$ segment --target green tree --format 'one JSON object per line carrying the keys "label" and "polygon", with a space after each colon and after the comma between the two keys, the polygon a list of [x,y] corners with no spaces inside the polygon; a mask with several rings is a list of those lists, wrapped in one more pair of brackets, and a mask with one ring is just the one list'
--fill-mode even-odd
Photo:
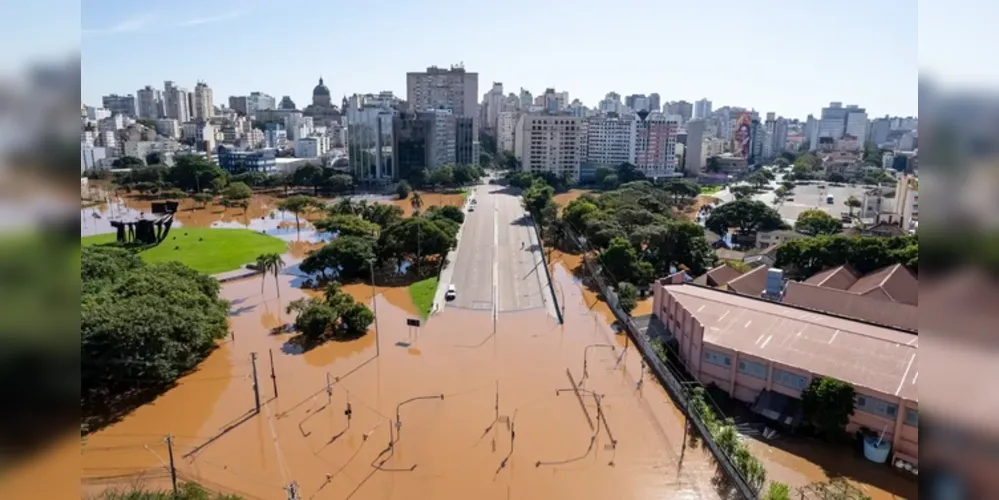
{"label": "green tree", "polygon": [[432,207],[427,211],[426,216],[432,219],[442,218],[451,220],[458,224],[462,224],[465,218],[465,214],[459,207],[451,205],[447,205],[443,206],[436,206]]}
{"label": "green tree", "polygon": [[793,228],[797,231],[812,236],[823,234],[836,234],[842,231],[842,224],[840,220],[835,218],[823,211],[818,209],[809,209],[800,213]]}
{"label": "green tree", "polygon": [[366,220],[375,224],[381,228],[385,228],[402,220],[403,214],[403,209],[396,205],[384,203],[376,203],[369,206],[361,216]]}
{"label": "green tree", "polygon": [[310,163],[298,167],[292,174],[293,183],[297,186],[309,187],[313,188],[314,195],[318,195],[318,191],[325,181],[322,167]]}
{"label": "green tree", "polygon": [[375,241],[370,237],[348,236],[341,236],[336,238],[311,254],[302,262],[301,269],[310,274],[321,272],[325,277],[328,270],[339,279],[353,279],[362,278],[367,275],[369,262],[375,258]]}
{"label": "green tree", "polygon": [[508,175],[509,185],[522,189],[526,189],[531,186],[534,180],[533,176],[529,172],[521,171],[516,171]]}
{"label": "green tree", "polygon": [[[184,190],[199,192],[205,189],[212,188],[219,192],[224,188],[227,174],[216,164],[206,157],[194,155],[175,156],[175,165],[169,171],[170,181],[177,187]],[[221,186],[216,189],[216,178],[220,180]]]}
{"label": "green tree", "polygon": [[763,170],[758,170],[745,179],[747,182],[755,186],[759,191],[766,187],[769,181]]}
{"label": "green tree", "polygon": [[584,227],[584,219],[587,215],[595,213],[599,211],[594,199],[584,196],[571,201],[566,205],[562,212],[562,218],[567,221],[571,229],[577,232]]}
{"label": "green tree", "polygon": [[666,183],[663,187],[664,191],[674,196],[673,203],[679,205],[682,200],[696,198],[700,193],[700,189],[698,185],[688,180],[673,180]]}
{"label": "green tree", "polygon": [[152,164],[149,166],[142,166],[133,168],[129,176],[132,183],[148,182],[160,185],[167,181],[170,171],[166,165]]}
{"label": "green tree", "polygon": [[752,186],[746,185],[735,185],[737,186],[732,186],[729,190],[733,195],[736,200],[746,199],[752,196],[756,191]]}
{"label": "green tree", "polygon": [[597,185],[601,185],[606,177],[615,173],[615,170],[605,166],[598,166],[595,171],[594,179]]}
{"label": "green tree", "polygon": [[857,198],[851,194],[844,202],[844,206],[845,204],[849,209],[849,214],[851,218],[854,216],[854,212],[857,208],[861,208],[863,205],[861,201]]}
{"label": "green tree", "polygon": [[809,385],[802,393],[802,406],[805,420],[811,424],[818,432],[828,437],[838,437],[843,433],[851,415],[853,415],[856,394],[852,385],[831,377],[814,377]]}
{"label": "green tree", "polygon": [[142,159],[130,156],[123,156],[123,157],[116,159],[112,162],[112,167],[124,169],[129,168],[136,168],[144,166],[145,164]]}
{"label": "green tree", "polygon": [[338,194],[349,192],[353,187],[354,182],[352,177],[350,175],[340,174],[335,174],[326,179],[324,184],[326,188],[331,192]]}
{"label": "green tree", "polygon": [[479,165],[483,168],[490,168],[493,163],[493,156],[486,152],[482,152],[479,156]]}
{"label": "green tree", "polygon": [[618,284],[617,291],[618,305],[626,314],[630,315],[637,305],[638,297],[638,291],[636,287],[630,283],[626,282],[622,282]]}
{"label": "green tree", "polygon": [[403,180],[398,183],[396,190],[396,193],[399,200],[405,200],[409,195],[412,191],[412,188],[408,181]]}
{"label": "green tree", "polygon": [[750,234],[760,231],[767,231],[786,228],[787,224],[782,219],[778,212],[761,201],[753,201],[743,199],[724,204],[714,209],[704,224],[710,230],[722,235],[727,234],[730,228],[737,228],[741,234]]}
{"label": "green tree", "polygon": [[214,198],[211,194],[203,192],[199,192],[192,195],[193,200],[201,205],[201,208],[206,208],[207,203],[211,202]]}
{"label": "green tree", "polygon": [[451,186],[455,183],[455,168],[451,165],[443,165],[441,167],[431,170],[428,182],[433,186],[437,188]]}
{"label": "green tree", "polygon": [[611,241],[609,246],[602,252],[600,260],[606,270],[614,280],[621,281],[631,281],[638,261],[637,252],[626,238],[618,237]]}
{"label": "green tree", "polygon": [[296,225],[296,231],[300,231],[300,215],[317,205],[317,200],[313,197],[302,195],[295,195],[281,200],[278,204],[278,209],[284,211],[293,213],[295,215]]}
{"label": "green tree", "polygon": [[601,188],[605,190],[612,190],[617,189],[620,185],[619,178],[617,174],[610,174],[605,176],[601,182]]}
{"label": "green tree", "polygon": [[316,229],[325,232],[335,233],[339,236],[355,236],[371,238],[376,238],[380,229],[378,225],[363,219],[359,216],[353,215],[333,215],[315,223]]}
{"label": "green tree", "polygon": [[131,251],[117,247],[83,247],[81,258],[81,334],[80,367],[83,420],[91,431],[109,419],[127,413],[141,396],[161,392],[182,374],[192,369],[216,347],[216,340],[226,337],[229,303],[219,298],[220,285],[217,280],[176,262],[146,265]]}
{"label": "green tree", "polygon": [[806,278],[826,268],[847,264],[863,274],[900,262],[914,272],[918,271],[918,240],[913,234],[886,238],[873,236],[820,235],[813,238],[800,238],[785,242],[777,250],[775,266],[785,269],[792,275],[802,278]]}
{"label": "green tree", "polygon": [[251,188],[246,184],[242,182],[233,182],[225,188],[224,195],[228,200],[237,202],[251,198],[253,193]]}

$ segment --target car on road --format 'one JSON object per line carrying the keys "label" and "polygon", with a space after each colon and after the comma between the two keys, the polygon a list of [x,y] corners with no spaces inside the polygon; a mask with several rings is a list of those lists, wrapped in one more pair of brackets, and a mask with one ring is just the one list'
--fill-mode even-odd
{"label": "car on road", "polygon": [[456,288],[454,284],[449,284],[446,292],[445,293],[445,299],[449,301],[455,300],[456,296]]}

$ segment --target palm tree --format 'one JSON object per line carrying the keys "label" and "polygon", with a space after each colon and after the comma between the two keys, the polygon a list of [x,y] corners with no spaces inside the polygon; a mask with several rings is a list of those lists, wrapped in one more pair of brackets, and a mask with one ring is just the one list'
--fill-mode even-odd
{"label": "palm tree", "polygon": [[261,272],[262,281],[261,286],[261,294],[265,293],[264,292],[264,287],[267,275],[269,269],[269,265],[268,254],[261,254],[257,256],[255,264],[257,269]]}
{"label": "palm tree", "polygon": [[421,195],[417,191],[413,191],[411,196],[410,203],[413,210],[414,214],[418,214],[423,206],[424,202]]}
{"label": "palm tree", "polygon": [[264,283],[268,273],[273,274],[276,284],[278,297],[280,297],[280,289],[279,274],[286,264],[278,253],[268,253],[259,255],[256,260],[256,265],[262,274],[262,294],[264,291]]}
{"label": "palm tree", "polygon": [[269,265],[270,270],[274,276],[276,285],[278,298],[280,299],[280,286],[279,275],[281,270],[285,267],[285,263],[279,253],[271,253],[266,255]]}

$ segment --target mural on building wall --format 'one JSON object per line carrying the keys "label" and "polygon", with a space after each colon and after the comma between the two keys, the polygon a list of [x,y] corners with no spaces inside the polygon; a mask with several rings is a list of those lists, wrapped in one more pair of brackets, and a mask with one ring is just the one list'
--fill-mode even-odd
{"label": "mural on building wall", "polygon": [[748,158],[750,154],[751,131],[752,121],[751,117],[749,113],[742,113],[736,123],[733,151],[739,156],[744,158]]}

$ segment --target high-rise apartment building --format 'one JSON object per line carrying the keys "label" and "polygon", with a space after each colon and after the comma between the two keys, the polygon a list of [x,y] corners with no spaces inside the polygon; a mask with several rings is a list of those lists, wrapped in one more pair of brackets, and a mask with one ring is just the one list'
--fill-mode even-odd
{"label": "high-rise apartment building", "polygon": [[498,114],[497,121],[497,148],[501,151],[513,152],[514,148],[517,126],[521,113],[520,111],[502,111]]}
{"label": "high-rise apartment building", "polygon": [[505,98],[503,94],[503,86],[501,82],[494,82],[492,88],[485,95],[484,101],[486,114],[484,126],[492,130],[497,130],[497,125],[498,115],[503,109]]}
{"label": "high-rise apartment building", "polygon": [[856,140],[856,144],[862,148],[864,142],[867,136],[868,122],[868,118],[865,110],[854,105],[847,106],[847,113],[845,121],[845,126],[844,135],[852,136]]}
{"label": "high-rise apartment building", "polygon": [[131,95],[124,96],[115,94],[102,96],[102,106],[113,114],[118,114],[133,118],[137,117],[137,105],[135,97]]}
{"label": "high-rise apartment building", "polygon": [[212,89],[204,82],[198,82],[195,87],[193,94],[193,118],[199,120],[207,120],[214,115],[214,102]]}
{"label": "high-rise apartment building", "polygon": [[162,96],[160,91],[147,84],[145,87],[136,91],[137,99],[138,117],[145,119],[155,119],[160,118],[160,111],[162,107]]}
{"label": "high-rise apartment building", "polygon": [[228,104],[229,108],[234,110],[238,113],[244,116],[248,114],[248,100],[247,96],[230,96],[228,99]]}
{"label": "high-rise apartment building", "polygon": [[682,123],[684,123],[693,117],[693,105],[686,101],[680,100],[682,101],[675,101],[667,103],[662,114],[668,115],[675,115],[680,117]]}
{"label": "high-rise apartment building", "polygon": [[656,93],[651,93],[648,97],[648,103],[649,111],[656,112],[661,111],[661,99],[660,94]]}
{"label": "high-rise apartment building", "polygon": [[393,132],[392,161],[399,179],[410,179],[425,169],[432,170],[455,161],[456,149],[455,145],[456,135],[455,127],[457,122],[449,110],[432,110],[418,113],[406,112],[397,114],[393,119]]}
{"label": "high-rise apartment building", "polygon": [[457,65],[444,69],[433,66],[422,72],[407,72],[407,100],[411,109],[417,112],[441,108],[450,110],[455,116],[470,117],[475,117],[477,113],[478,74],[473,72],[467,72],[462,65]]}
{"label": "high-rise apartment building", "polygon": [[873,143],[876,147],[887,142],[891,129],[891,119],[887,116],[875,119],[871,122],[868,131],[867,142]]}
{"label": "high-rise apartment building", "polygon": [[704,166],[703,145],[705,126],[705,120],[698,118],[694,118],[686,124],[687,136],[686,146],[684,150],[684,162],[683,169],[687,177],[698,177]]}
{"label": "high-rise apartment building", "polygon": [[705,98],[695,102],[694,106],[693,117],[697,118],[705,119],[712,114],[712,102]]}
{"label": "high-rise apartment building", "polygon": [[588,164],[615,167],[623,163],[635,163],[636,147],[636,120],[632,115],[622,116],[615,113],[593,116],[585,120],[586,136],[585,148],[586,154],[583,161]]}
{"label": "high-rise apartment building", "polygon": [[609,92],[605,97],[598,105],[598,108],[601,113],[622,113],[624,110],[624,106],[621,101],[621,96],[615,92]]}
{"label": "high-rise apartment building", "polygon": [[466,165],[479,165],[480,144],[478,140],[477,133],[478,128],[473,117],[455,116],[455,163]]}
{"label": "high-rise apartment building", "polygon": [[164,81],[164,109],[166,117],[175,119],[182,123],[190,121],[191,117],[188,95],[187,91],[175,86],[172,81]]}
{"label": "high-rise apartment building", "polygon": [[676,175],[676,152],[677,132],[679,125],[675,118],[665,116],[660,113],[639,112],[636,124],[636,142],[635,165],[649,178],[671,177]]}
{"label": "high-rise apartment building", "polygon": [[528,90],[521,87],[519,97],[519,109],[522,111],[527,111],[533,103],[533,97],[532,93]]}
{"label": "high-rise apartment building", "polygon": [[533,173],[550,172],[560,176],[565,175],[578,183],[582,159],[582,145],[584,141],[582,118],[559,114],[546,113],[522,115],[518,124],[515,140],[515,155],[521,160],[522,170]]}

